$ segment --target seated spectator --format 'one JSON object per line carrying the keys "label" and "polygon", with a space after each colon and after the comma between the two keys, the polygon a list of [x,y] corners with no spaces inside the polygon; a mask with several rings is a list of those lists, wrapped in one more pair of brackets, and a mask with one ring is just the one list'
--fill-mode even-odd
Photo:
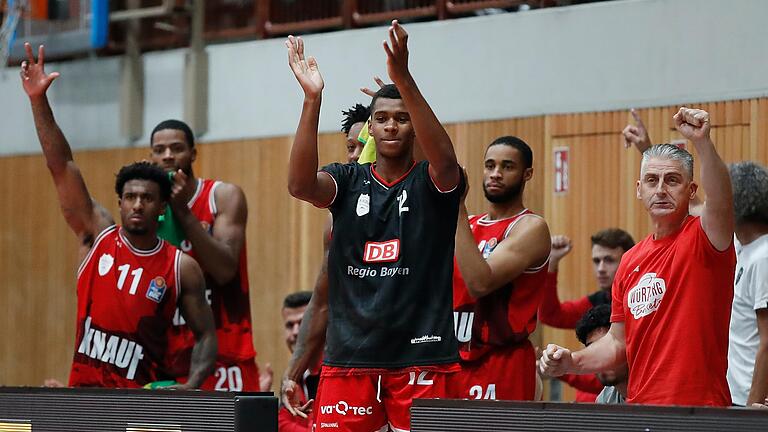
{"label": "seated spectator", "polygon": [[[545,287],[545,291],[539,311],[539,318],[542,323],[555,327],[573,329],[583,315],[592,307],[603,304],[611,304],[611,286],[622,255],[635,244],[630,234],[618,228],[609,228],[597,232],[591,237],[593,269],[599,290],[591,294],[576,300],[561,302],[557,290],[557,275],[560,261],[572,250],[571,240],[564,235],[553,236],[548,272]],[[558,378],[576,389],[576,402],[594,402],[603,386],[595,375],[580,375],[566,374]]]}
{"label": "seated spectator", "polygon": [[[576,326],[576,335],[580,342],[586,346],[590,346],[594,342],[606,335],[610,327],[611,306],[608,304],[601,304],[590,309],[579,321]],[[628,375],[628,368],[626,363],[614,369],[601,372],[596,374],[600,382],[604,387],[597,397],[595,403],[612,404],[623,404],[627,395]]]}
{"label": "seated spectator", "polygon": [[[300,291],[288,295],[284,300],[281,312],[283,318],[285,339],[289,352],[294,353],[303,317],[313,293],[309,291]],[[305,432],[310,431],[312,427],[311,418],[305,418],[298,416],[293,416],[285,407],[281,407],[278,416],[278,427],[280,432]],[[304,372],[303,379],[299,384],[300,398],[304,403],[315,397],[319,380],[319,367],[312,371],[308,370]]]}

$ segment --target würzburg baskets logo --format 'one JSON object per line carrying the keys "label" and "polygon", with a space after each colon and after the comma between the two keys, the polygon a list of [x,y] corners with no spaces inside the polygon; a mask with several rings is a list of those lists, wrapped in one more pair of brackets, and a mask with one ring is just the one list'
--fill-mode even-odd
{"label": "w\u00fcrzburg baskets logo", "polygon": [[629,290],[627,300],[630,311],[635,319],[639,319],[656,311],[659,307],[666,290],[666,285],[664,279],[656,277],[656,273],[646,273],[641,277],[636,286]]}

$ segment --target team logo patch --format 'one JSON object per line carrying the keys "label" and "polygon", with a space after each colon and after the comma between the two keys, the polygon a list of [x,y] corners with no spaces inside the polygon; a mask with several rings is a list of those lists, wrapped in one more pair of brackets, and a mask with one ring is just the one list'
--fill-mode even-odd
{"label": "team logo patch", "polygon": [[366,242],[364,250],[364,254],[363,261],[367,263],[382,262],[393,262],[399,259],[400,242],[398,238],[383,242]]}
{"label": "team logo patch", "polygon": [[369,213],[370,209],[370,196],[367,194],[361,194],[358,199],[356,207],[356,214],[359,216],[363,216]]}
{"label": "team logo patch", "polygon": [[100,276],[105,276],[109,272],[112,267],[114,262],[114,258],[109,254],[104,254],[100,257],[98,265],[98,271]]}
{"label": "team logo patch", "polygon": [[151,281],[149,286],[147,290],[146,297],[151,300],[160,303],[163,297],[167,287],[166,282],[163,277],[158,276]]}
{"label": "team logo patch", "polygon": [[664,279],[656,277],[656,273],[647,273],[642,276],[634,287],[629,290],[627,300],[630,311],[635,319],[639,319],[652,313],[658,309],[666,291],[666,285]]}

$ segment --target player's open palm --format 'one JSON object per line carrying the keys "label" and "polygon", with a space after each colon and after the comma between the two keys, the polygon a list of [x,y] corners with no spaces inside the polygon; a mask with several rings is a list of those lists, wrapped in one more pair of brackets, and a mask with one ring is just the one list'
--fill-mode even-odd
{"label": "player's open palm", "polygon": [[24,46],[27,56],[27,60],[22,61],[20,73],[24,90],[30,98],[37,97],[44,95],[51,84],[59,75],[58,71],[50,74],[46,74],[44,68],[44,48],[41,44],[38,49],[38,58],[36,62],[33,54],[31,45],[26,42]]}
{"label": "player's open palm", "polygon": [[677,130],[686,138],[692,141],[696,141],[709,138],[710,124],[710,120],[709,113],[704,110],[681,107],[679,111],[673,117]]}
{"label": "player's open palm", "polygon": [[316,59],[312,57],[305,58],[304,49],[304,41],[299,37],[289,36],[285,43],[288,50],[288,61],[292,71],[307,97],[316,97],[320,96],[324,87],[324,82],[319,70]]}
{"label": "player's open palm", "polygon": [[395,85],[403,84],[407,79],[409,75],[408,64],[408,60],[409,54],[407,44],[408,38],[408,34],[403,27],[399,24],[397,20],[393,20],[391,25],[388,30],[389,36],[389,45],[385,40],[382,44],[387,55],[387,66],[389,75]]}

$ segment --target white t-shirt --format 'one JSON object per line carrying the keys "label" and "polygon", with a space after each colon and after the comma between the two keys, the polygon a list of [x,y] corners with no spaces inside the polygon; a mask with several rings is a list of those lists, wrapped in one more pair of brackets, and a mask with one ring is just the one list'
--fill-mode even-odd
{"label": "white t-shirt", "polygon": [[768,308],[768,235],[764,235],[746,245],[741,245],[737,252],[737,263],[734,284],[734,295],[729,332],[728,370],[727,377],[733,403],[737,405],[745,405],[751,386],[756,354],[759,344],[759,337],[755,311],[759,309]]}

